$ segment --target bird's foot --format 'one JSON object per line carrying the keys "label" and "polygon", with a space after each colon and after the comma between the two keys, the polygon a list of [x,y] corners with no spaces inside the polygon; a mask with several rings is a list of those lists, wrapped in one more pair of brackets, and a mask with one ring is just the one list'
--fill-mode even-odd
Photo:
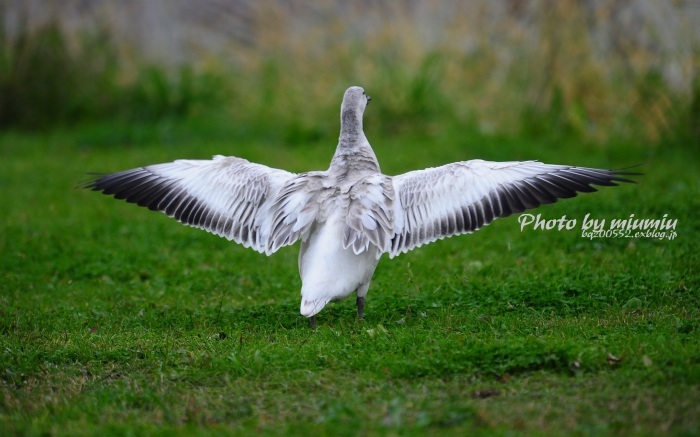
{"label": "bird's foot", "polygon": [[310,328],[315,330],[316,328],[316,320],[315,315],[309,318],[309,326]]}

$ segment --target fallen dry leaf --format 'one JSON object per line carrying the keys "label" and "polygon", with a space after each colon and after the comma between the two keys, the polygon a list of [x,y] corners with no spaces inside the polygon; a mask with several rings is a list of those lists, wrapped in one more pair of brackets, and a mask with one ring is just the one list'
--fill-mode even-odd
{"label": "fallen dry leaf", "polygon": [[607,358],[607,362],[610,364],[616,364],[621,362],[624,360],[621,358],[619,358],[611,354],[608,354]]}

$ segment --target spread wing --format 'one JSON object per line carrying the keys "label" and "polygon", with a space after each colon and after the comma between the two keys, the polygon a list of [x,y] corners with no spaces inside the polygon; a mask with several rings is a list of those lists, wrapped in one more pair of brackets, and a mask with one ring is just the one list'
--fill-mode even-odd
{"label": "spread wing", "polygon": [[[283,245],[293,244],[299,236],[299,221],[295,215],[304,211],[304,204],[310,202],[313,193],[303,191],[304,176],[250,162],[244,159],[233,157],[216,156],[211,160],[179,160],[169,163],[153,165],[98,177],[84,187],[154,210],[161,211],[183,223],[210,232],[254,249],[259,252],[270,254]],[[287,184],[296,184],[298,191],[293,201],[280,206],[277,197]],[[293,235],[286,235],[284,239],[277,238],[273,244],[272,231],[291,227],[295,228]],[[308,225],[310,219],[305,216],[300,219]]]}
{"label": "spread wing", "polygon": [[389,253],[391,257],[428,243],[450,236],[473,232],[497,219],[544,204],[555,203],[557,199],[574,197],[579,192],[590,192],[597,191],[592,185],[614,186],[618,182],[635,182],[620,176],[639,174],[610,170],[545,164],[535,161],[511,162],[491,162],[480,160],[471,160],[407,173],[393,177],[393,183],[396,194],[395,211],[396,219],[395,232]]}

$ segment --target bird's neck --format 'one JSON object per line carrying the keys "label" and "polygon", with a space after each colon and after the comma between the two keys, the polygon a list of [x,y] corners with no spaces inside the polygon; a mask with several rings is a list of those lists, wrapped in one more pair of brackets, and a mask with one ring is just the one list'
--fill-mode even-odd
{"label": "bird's neck", "polygon": [[344,138],[349,139],[351,143],[352,140],[360,136],[364,138],[363,131],[363,125],[362,114],[355,110],[351,109],[346,109],[344,108],[341,114],[341,126],[340,135],[341,143]]}
{"label": "bird's neck", "polygon": [[357,136],[351,139],[345,138],[341,136],[338,146],[331,162],[331,170],[343,178],[357,176],[367,173],[380,173],[380,168],[376,156],[365,136],[361,131]]}
{"label": "bird's neck", "polygon": [[371,173],[380,172],[379,166],[376,156],[369,143],[363,131],[362,113],[358,111],[350,109],[343,109],[341,112],[341,128],[339,142],[335,153],[331,163],[331,170],[336,172],[342,178],[355,176],[366,173]]}

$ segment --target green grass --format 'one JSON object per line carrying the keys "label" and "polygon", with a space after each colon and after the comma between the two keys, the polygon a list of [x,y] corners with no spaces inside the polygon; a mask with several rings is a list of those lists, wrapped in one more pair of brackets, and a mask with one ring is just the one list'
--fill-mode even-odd
{"label": "green grass", "polygon": [[206,158],[218,152],[296,171],[325,168],[335,148],[337,115],[328,113],[320,123],[329,125],[314,142],[284,147],[288,133],[274,131],[274,125],[251,129],[193,120],[147,126],[94,125],[37,135],[5,133],[0,136],[0,191],[4,208],[0,225],[0,430],[23,435],[230,434],[421,435],[543,435],[697,435],[700,417],[700,306],[698,256],[700,178],[695,174],[699,153],[690,147],[543,141],[489,137],[447,128],[425,138],[386,132],[372,121],[372,106],[367,112],[367,132],[386,173],[393,174],[452,161],[479,158],[495,160],[538,159],[549,162],[614,168],[644,162],[639,183],[600,191],[536,210],[546,218],[624,218],[629,216],[678,219],[677,239],[583,239],[577,231],[520,231],[516,217],[500,220],[473,235],[452,238],[380,263],[368,296],[365,321],[356,322],[353,298],[327,307],[320,315],[316,332],[298,312],[300,283],[296,269],[297,247],[286,248],[269,258],[198,230],[187,228],[162,215],[75,187],[88,171],[113,171],[185,157]]}

